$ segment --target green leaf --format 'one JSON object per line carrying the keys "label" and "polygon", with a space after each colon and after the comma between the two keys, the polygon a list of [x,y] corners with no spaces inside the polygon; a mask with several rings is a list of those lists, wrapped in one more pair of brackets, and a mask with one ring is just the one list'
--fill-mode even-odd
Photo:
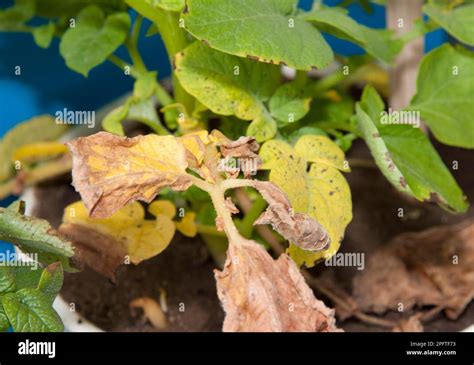
{"label": "green leaf", "polygon": [[13,292],[16,288],[15,280],[15,276],[13,271],[12,268],[2,261],[0,264],[0,295],[2,295],[9,292]]}
{"label": "green leaf", "polygon": [[219,0],[187,0],[187,7],[183,13],[186,29],[194,36],[211,47],[220,51],[246,58],[250,58],[263,62],[277,64],[283,64],[301,70],[322,69],[329,65],[333,59],[333,52],[318,30],[302,19],[296,16],[297,0],[268,0],[264,1],[244,0],[223,1]]}
{"label": "green leaf", "polygon": [[450,45],[445,45],[432,51],[423,58],[418,74],[417,85],[417,92],[408,109],[412,111],[419,111],[423,120],[427,123],[436,138],[445,144],[468,148],[474,148],[474,122],[473,118],[474,110],[474,54],[460,47],[456,49]]}
{"label": "green leaf", "polygon": [[28,21],[33,18],[35,11],[35,2],[30,0],[16,0],[13,6],[0,10],[0,31],[15,31],[22,25]]}
{"label": "green leaf", "polygon": [[389,182],[399,190],[422,201],[433,201],[446,208],[460,212],[465,212],[468,207],[465,196],[424,133],[417,128],[407,125],[381,124],[380,118],[385,106],[381,98],[373,87],[367,86],[364,91],[361,102],[356,105],[356,119],[363,136],[377,164]]}
{"label": "green leaf", "polygon": [[301,119],[307,114],[310,109],[311,98],[304,95],[304,91],[293,82],[291,83],[287,83],[279,87],[270,99],[269,104],[270,112],[273,117],[283,123],[291,123]]}
{"label": "green leaf", "polygon": [[68,128],[68,126],[64,124],[56,124],[54,119],[50,116],[39,116],[18,124],[6,134],[0,142],[0,159],[2,162],[0,165],[0,181],[4,181],[14,175],[13,165],[11,163],[13,152],[18,148],[25,145],[36,142],[51,141],[58,139],[61,135],[65,133]]}
{"label": "green leaf", "polygon": [[423,6],[423,12],[442,27],[455,38],[464,43],[470,46],[474,46],[474,3],[459,6],[453,9],[447,9],[440,4],[434,3],[428,3]]}
{"label": "green leaf", "polygon": [[[314,266],[316,261],[328,258],[335,254],[339,248],[344,235],[345,228],[352,219],[352,206],[350,190],[345,178],[336,167],[344,167],[344,155],[333,141],[322,135],[305,135],[298,140],[294,148],[281,140],[272,140],[264,143],[260,151],[260,156],[264,162],[263,169],[270,169],[270,180],[281,188],[287,195],[295,211],[308,214],[319,222],[327,231],[331,240],[329,248],[323,251],[316,252],[306,251],[290,243],[288,252],[294,261],[299,265]],[[308,172],[308,163],[312,164]]]}
{"label": "green leaf", "polygon": [[70,241],[53,229],[47,221],[39,218],[24,216],[16,210],[12,208],[0,208],[0,240],[12,243],[20,247],[24,252],[37,253],[39,261],[45,263],[61,262],[68,271],[75,271],[69,261],[74,255],[73,247]]}
{"label": "green leaf", "polygon": [[1,297],[0,300],[0,332],[4,332],[7,331],[10,326],[10,323],[6,314],[4,310],[3,306],[1,302]]}
{"label": "green leaf", "polygon": [[126,3],[140,14],[145,17],[151,20],[155,23],[158,22],[159,18],[157,14],[158,11],[166,11],[181,12],[184,8],[185,4],[185,0],[125,0]]}
{"label": "green leaf", "polygon": [[31,288],[24,288],[15,293],[8,293],[1,298],[2,305],[5,313],[15,332],[62,332],[64,328],[59,316],[52,308],[49,300],[46,295],[37,289]]}
{"label": "green leaf", "polygon": [[39,282],[42,274],[43,270],[40,266],[25,265],[17,266],[12,267],[13,272],[15,277],[16,291],[24,288],[37,288]]}
{"label": "green leaf", "polygon": [[263,128],[260,134],[271,138],[276,130],[264,103],[270,98],[279,83],[280,75],[279,67],[265,64],[219,52],[200,43],[195,42],[175,57],[175,71],[180,83],[186,91],[197,99],[214,113],[222,115],[234,115],[243,120],[255,120],[252,131],[256,131],[258,126]]}
{"label": "green leaf", "polygon": [[[36,11],[37,15],[49,18],[71,17],[76,15],[83,9],[91,5],[94,5],[99,7],[107,14],[113,13],[119,11],[125,11],[126,7],[123,0],[69,0],[65,1],[51,0],[40,0],[36,2]],[[31,0],[25,0],[31,2]]]}
{"label": "green leaf", "polygon": [[266,141],[272,138],[276,135],[277,129],[277,125],[275,121],[271,117],[266,114],[262,114],[262,115],[253,120],[250,124],[247,129],[246,135],[255,137],[259,143]]}
{"label": "green leaf", "polygon": [[371,55],[387,63],[392,63],[396,56],[404,45],[402,41],[393,39],[393,32],[388,30],[378,30],[366,27],[358,23],[349,16],[347,10],[340,8],[325,7],[321,6],[314,9],[310,12],[302,15],[302,18],[315,24],[319,30],[335,35],[335,36],[355,43],[362,47]]}
{"label": "green leaf", "polygon": [[64,277],[62,266],[59,262],[51,264],[45,268],[42,274],[38,284],[38,289],[43,292],[50,302],[52,304],[62,286]]}
{"label": "green leaf", "polygon": [[106,131],[117,135],[124,136],[125,134],[123,127],[121,123],[127,117],[129,108],[129,103],[127,102],[122,105],[110,111],[105,117],[102,121],[102,128]]}
{"label": "green leaf", "polygon": [[55,30],[55,24],[51,22],[50,23],[34,28],[33,33],[33,35],[35,42],[39,47],[44,48],[48,48],[53,38]]}
{"label": "green leaf", "polygon": [[130,18],[128,14],[124,12],[116,13],[105,17],[104,11],[95,5],[91,5],[80,12],[77,19],[76,26],[67,30],[62,37],[60,44],[60,53],[64,58],[68,67],[86,76],[92,68],[104,62],[126,39],[130,25]]}

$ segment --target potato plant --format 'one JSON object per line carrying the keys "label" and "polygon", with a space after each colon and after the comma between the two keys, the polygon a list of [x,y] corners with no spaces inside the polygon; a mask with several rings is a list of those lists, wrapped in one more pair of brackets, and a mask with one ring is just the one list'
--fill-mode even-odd
{"label": "potato plant", "polygon": [[[473,102],[474,74],[472,16],[474,9],[473,1],[427,1],[422,10],[429,20],[419,19],[410,31],[399,37],[391,30],[370,28],[353,21],[344,7],[328,7],[316,0],[310,12],[298,9],[296,0],[72,0],[59,4],[52,0],[16,0],[13,6],[0,11],[0,31],[31,33],[37,45],[47,49],[54,38],[59,38],[59,50],[69,68],[87,77],[91,70],[107,61],[136,81],[129,96],[102,119],[102,132],[75,139],[65,145],[58,140],[69,128],[48,115],[35,118],[14,128],[1,140],[0,196],[5,197],[72,169],[73,184],[83,199],[66,207],[61,227],[54,229],[45,221],[23,215],[18,203],[0,210],[0,238],[18,245],[24,252],[38,253],[38,260],[46,267],[40,276],[26,279],[13,267],[3,266],[0,278],[0,329],[58,331],[63,328],[50,303],[62,284],[62,270],[75,271],[87,264],[113,280],[119,264],[137,264],[164,251],[177,231],[192,238],[200,233],[217,262],[226,257],[223,269],[215,273],[219,297],[226,312],[224,331],[337,331],[333,311],[316,299],[304,279],[311,280],[307,270],[337,253],[352,217],[351,191],[344,175],[351,172],[352,162],[344,156],[356,139],[364,139],[378,168],[393,187],[408,198],[435,204],[455,214],[469,209],[465,196],[433,146],[428,133],[442,143],[463,148],[474,148]],[[393,111],[385,105],[389,99],[387,71],[407,44],[436,28],[443,28],[461,44],[446,44],[426,54],[419,65],[415,95],[402,111]],[[171,90],[158,83],[158,72],[147,67],[137,47],[145,18],[148,25],[147,36],[162,38],[172,66]],[[321,32],[358,44],[367,53],[363,56],[343,57],[334,54]],[[143,123],[146,134],[130,137],[130,120]],[[119,58],[116,51],[121,45],[128,51],[128,59]],[[361,85],[365,86],[360,98],[350,91]],[[369,1],[359,1],[370,8]]]}

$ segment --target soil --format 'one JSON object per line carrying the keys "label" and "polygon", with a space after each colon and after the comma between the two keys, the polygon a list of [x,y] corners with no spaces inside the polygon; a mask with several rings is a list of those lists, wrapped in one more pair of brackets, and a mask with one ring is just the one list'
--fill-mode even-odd
{"label": "soil", "polygon": [[[166,331],[220,331],[224,315],[217,298],[212,270],[215,266],[200,239],[188,239],[177,236],[168,248],[160,255],[137,266],[125,266],[120,269],[116,286],[89,269],[77,274],[66,275],[65,284],[61,293],[66,300],[75,303],[78,311],[101,328],[111,331],[150,331],[155,330],[149,324],[131,314],[128,305],[131,300],[143,296],[149,296],[158,300],[162,289],[166,292],[169,326]],[[409,231],[419,231],[435,226],[457,223],[474,214],[473,208],[463,215],[454,215],[444,211],[434,204],[421,203],[403,196],[392,188],[376,168],[353,167],[352,172],[346,175],[350,185],[353,199],[353,221],[349,226],[340,252],[364,252],[367,258],[375,248],[388,242],[397,234]],[[69,177],[38,186],[36,193],[41,204],[34,214],[48,219],[55,227],[59,224],[64,206],[80,198],[68,184]],[[460,169],[451,171],[470,201],[474,203],[474,173],[472,169],[473,152],[433,143],[448,167],[455,159]],[[457,321],[447,320],[442,313],[425,325],[425,331],[459,331],[474,323],[474,303],[471,304]],[[353,275],[357,273],[357,268],[339,267],[326,267],[322,263],[313,270],[314,275],[335,278],[336,283],[350,294]],[[386,331],[387,329],[362,323],[353,318],[337,324],[347,331]],[[364,142],[358,141],[350,151],[348,158],[372,160]],[[324,300],[329,307],[332,303],[320,293],[316,293],[317,297]],[[398,208],[404,208],[404,219],[397,216]],[[397,313],[389,313],[384,317],[392,319],[398,317]],[[185,312],[179,312],[180,302],[185,304]]]}

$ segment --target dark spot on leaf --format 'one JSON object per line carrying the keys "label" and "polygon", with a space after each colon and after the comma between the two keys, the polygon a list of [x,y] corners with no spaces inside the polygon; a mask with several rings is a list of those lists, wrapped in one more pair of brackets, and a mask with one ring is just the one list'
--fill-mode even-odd
{"label": "dark spot on leaf", "polygon": [[330,191],[329,194],[330,196],[334,195],[334,191]]}
{"label": "dark spot on leaf", "polygon": [[260,59],[258,56],[248,55],[247,54],[247,58],[254,61],[259,61]]}
{"label": "dark spot on leaf", "polygon": [[380,134],[377,132],[375,133],[374,133],[371,135],[375,138],[380,138]]}
{"label": "dark spot on leaf", "polygon": [[183,10],[183,14],[188,14],[189,10],[187,2],[186,1],[185,6]]}
{"label": "dark spot on leaf", "polygon": [[408,187],[407,186],[406,179],[405,181],[404,177],[400,177],[400,185],[404,188]]}
{"label": "dark spot on leaf", "polygon": [[278,63],[282,66],[287,66],[287,63],[286,63],[282,61],[281,61]]}
{"label": "dark spot on leaf", "polygon": [[207,46],[210,46],[210,44],[207,40],[203,39],[200,41]]}

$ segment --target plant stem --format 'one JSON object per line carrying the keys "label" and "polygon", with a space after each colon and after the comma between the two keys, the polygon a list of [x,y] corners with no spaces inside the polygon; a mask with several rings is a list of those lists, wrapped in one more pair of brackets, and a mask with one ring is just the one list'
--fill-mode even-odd
{"label": "plant stem", "polygon": [[250,209],[246,212],[244,217],[240,226],[242,235],[246,238],[250,238],[252,234],[254,228],[253,224],[258,217],[259,217],[266,207],[267,205],[266,201],[261,197],[259,196],[253,203]]}
{"label": "plant stem", "polygon": [[[179,25],[180,14],[178,13],[157,9],[155,15],[156,22],[155,23],[158,29],[168,53],[171,66],[174,62],[174,56],[188,46],[189,42],[185,31]],[[176,101],[184,105],[189,114],[191,114],[194,108],[194,98],[185,91],[182,86],[181,86],[173,71],[173,79],[174,93]]]}
{"label": "plant stem", "polygon": [[216,227],[214,226],[199,224],[197,224],[197,229],[198,233],[208,235],[217,236],[226,237],[225,233],[221,231],[218,231]]}

